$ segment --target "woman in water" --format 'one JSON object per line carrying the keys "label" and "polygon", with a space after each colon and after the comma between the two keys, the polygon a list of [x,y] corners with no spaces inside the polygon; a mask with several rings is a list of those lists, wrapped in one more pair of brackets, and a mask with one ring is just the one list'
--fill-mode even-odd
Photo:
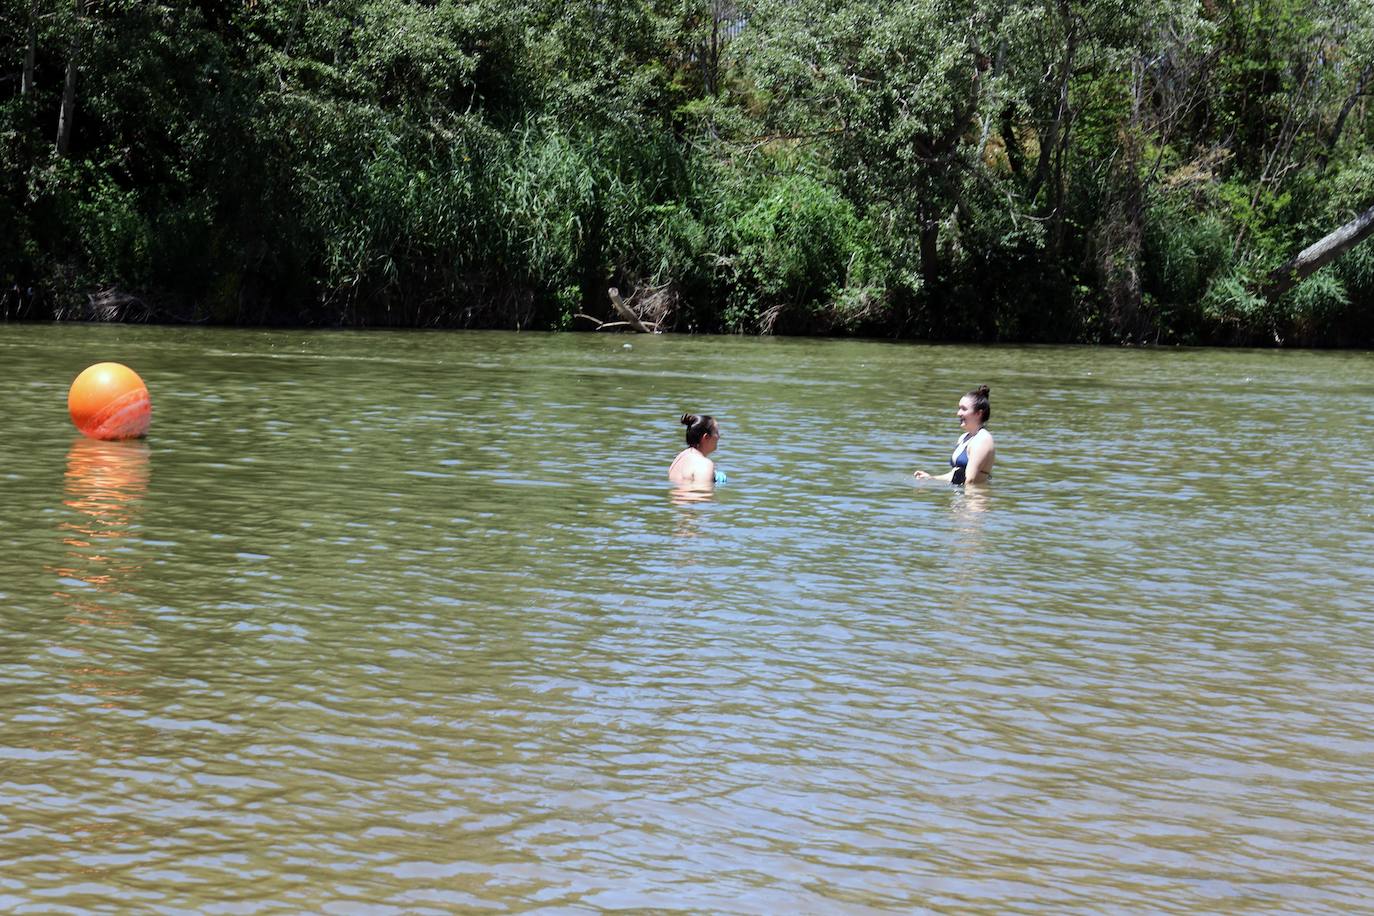
{"label": "woman in water", "polygon": [[990,416],[989,387],[984,385],[971,391],[960,399],[956,414],[960,425],[965,430],[958,440],[950,461],[951,471],[936,478],[922,470],[914,471],[914,477],[946,480],[956,485],[969,484],[978,484],[986,482],[995,459],[995,447],[991,433],[985,427]]}
{"label": "woman in water", "polygon": [[676,456],[668,472],[669,480],[676,484],[713,484],[720,481],[714,465],[709,456],[716,450],[720,437],[719,426],[716,420],[710,416],[700,416],[692,414],[684,414],[679,422],[686,426],[686,447]]}

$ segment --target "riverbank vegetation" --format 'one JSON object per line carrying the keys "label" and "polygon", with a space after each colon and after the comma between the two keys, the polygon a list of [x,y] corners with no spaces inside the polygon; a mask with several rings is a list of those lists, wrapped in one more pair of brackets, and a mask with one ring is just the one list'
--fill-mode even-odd
{"label": "riverbank vegetation", "polygon": [[1295,254],[1374,207],[1374,6],[1362,0],[1002,0],[990,5],[957,0],[468,0],[257,0],[171,4],[147,0],[0,0],[0,313],[7,317],[366,326],[573,328],[590,326],[580,313],[614,319],[606,288],[617,286],[640,316],[679,331],[856,334],[963,340],[1366,345],[1374,344],[1374,242],[1352,244],[1314,273],[1284,267]]}

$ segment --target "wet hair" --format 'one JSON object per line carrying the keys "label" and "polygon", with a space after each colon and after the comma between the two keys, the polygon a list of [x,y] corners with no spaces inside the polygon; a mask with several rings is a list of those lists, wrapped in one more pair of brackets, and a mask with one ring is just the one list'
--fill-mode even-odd
{"label": "wet hair", "polygon": [[990,407],[989,398],[990,390],[987,385],[982,385],[970,391],[965,396],[972,400],[972,409],[982,415],[982,423],[986,424],[990,418]]}
{"label": "wet hair", "polygon": [[718,425],[715,419],[708,415],[683,414],[680,422],[687,427],[686,436],[686,443],[690,446],[695,446],[699,444],[703,437],[709,433],[718,437]]}

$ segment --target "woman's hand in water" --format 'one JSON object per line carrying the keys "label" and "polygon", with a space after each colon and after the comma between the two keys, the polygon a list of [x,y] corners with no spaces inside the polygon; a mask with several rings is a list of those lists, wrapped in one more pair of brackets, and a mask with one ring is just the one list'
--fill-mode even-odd
{"label": "woman's hand in water", "polygon": [[922,470],[917,470],[913,472],[913,476],[919,479],[930,479],[931,475],[926,472]]}

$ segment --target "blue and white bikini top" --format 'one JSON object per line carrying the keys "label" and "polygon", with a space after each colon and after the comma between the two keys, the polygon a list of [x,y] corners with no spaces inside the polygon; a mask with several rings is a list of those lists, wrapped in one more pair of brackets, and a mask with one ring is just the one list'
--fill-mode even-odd
{"label": "blue and white bikini top", "polygon": [[962,435],[950,459],[950,466],[955,470],[950,482],[955,485],[961,485],[965,482],[966,470],[969,461],[968,448],[973,438],[985,431],[981,429],[974,433]]}

